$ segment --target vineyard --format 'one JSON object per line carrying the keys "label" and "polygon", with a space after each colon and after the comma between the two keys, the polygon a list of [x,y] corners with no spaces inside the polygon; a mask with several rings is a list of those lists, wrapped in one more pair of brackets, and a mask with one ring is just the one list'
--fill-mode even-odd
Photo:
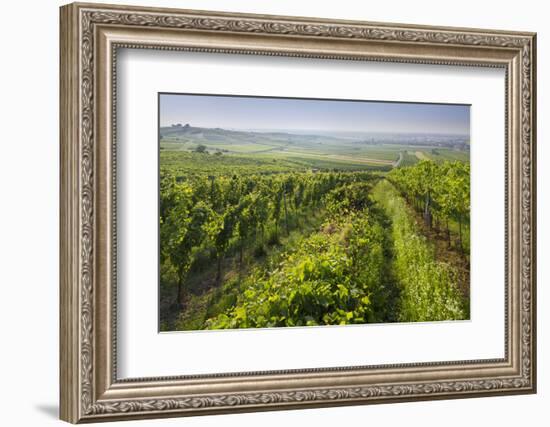
{"label": "vineyard", "polygon": [[413,165],[381,170],[361,170],[355,165],[345,168],[286,159],[278,161],[213,155],[207,153],[161,152],[160,209],[160,262],[161,330],[182,330],[329,325],[469,319],[469,164],[457,161],[420,160]]}

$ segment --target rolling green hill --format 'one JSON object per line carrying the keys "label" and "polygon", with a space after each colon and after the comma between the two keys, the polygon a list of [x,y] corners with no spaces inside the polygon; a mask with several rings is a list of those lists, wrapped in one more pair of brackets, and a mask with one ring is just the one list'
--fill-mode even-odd
{"label": "rolling green hill", "polygon": [[[330,135],[319,131],[319,134],[299,132],[231,130],[218,128],[195,127],[188,124],[160,127],[161,164],[174,164],[178,156],[170,152],[188,152],[202,151],[208,154],[215,154],[233,158],[237,165],[241,163],[250,164],[251,158],[258,164],[268,163],[277,171],[292,169],[363,169],[388,170],[394,167],[415,163],[417,159],[428,158],[438,161],[451,160],[469,161],[469,150],[453,148],[456,143],[451,139],[443,137],[439,142],[436,137],[421,137],[412,134],[409,144],[405,135],[384,135],[369,138],[358,134],[340,134]],[[227,165],[232,162],[227,159],[216,163]],[[189,158],[180,154],[180,160]],[[411,153],[404,159],[403,153]],[[198,165],[186,165],[193,169]],[[420,145],[424,140],[427,145]],[[280,162],[276,166],[272,162]]]}

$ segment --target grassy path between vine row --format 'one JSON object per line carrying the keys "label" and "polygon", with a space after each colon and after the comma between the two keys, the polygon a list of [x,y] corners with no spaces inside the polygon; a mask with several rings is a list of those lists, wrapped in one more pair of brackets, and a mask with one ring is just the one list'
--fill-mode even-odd
{"label": "grassy path between vine row", "polygon": [[398,321],[411,322],[419,321],[460,320],[469,318],[469,301],[459,289],[459,269],[449,263],[437,259],[434,243],[425,237],[415,221],[415,215],[392,184],[386,180],[381,180],[372,190],[372,198],[384,212],[391,222],[391,226],[386,231],[391,234],[393,242],[393,255],[389,258],[391,263],[391,270],[397,281],[400,291],[398,305]]}

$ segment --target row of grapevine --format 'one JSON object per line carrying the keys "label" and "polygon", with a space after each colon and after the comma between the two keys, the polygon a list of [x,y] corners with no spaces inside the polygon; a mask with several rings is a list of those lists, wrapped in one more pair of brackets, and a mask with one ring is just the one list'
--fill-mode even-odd
{"label": "row of grapevine", "polygon": [[451,240],[449,222],[454,220],[458,225],[459,248],[463,248],[463,227],[470,223],[470,163],[446,161],[439,163],[427,160],[422,160],[414,166],[394,169],[388,174],[388,178],[399,190],[409,203],[422,213],[426,224],[431,227],[435,225],[438,229],[443,224],[446,230],[450,245]]}
{"label": "row of grapevine", "polygon": [[237,300],[234,306],[206,322],[206,327],[211,329],[265,327],[329,325],[378,322],[386,320],[385,308],[384,267],[385,259],[383,247],[384,231],[374,214],[370,211],[368,194],[373,186],[369,183],[360,182],[340,186],[329,192],[325,198],[329,216],[322,230],[303,239],[299,246],[286,252],[277,265],[258,268],[241,283]]}
{"label": "row of grapevine", "polygon": [[168,269],[176,273],[178,287],[176,303],[180,304],[185,297],[185,280],[198,255],[210,251],[217,262],[217,283],[221,281],[223,261],[232,247],[238,251],[241,263],[244,248],[249,242],[264,241],[266,228],[271,225],[275,230],[275,238],[283,229],[288,235],[292,216],[305,214],[319,208],[325,195],[335,188],[356,182],[372,181],[378,178],[367,172],[347,172],[287,173],[270,175],[220,176],[191,175],[184,179],[178,178],[166,171],[161,171],[160,199],[160,236],[161,274]]}
{"label": "row of grapevine", "polygon": [[437,261],[433,245],[418,231],[415,223],[408,212],[407,204],[392,185],[386,181],[381,181],[373,191],[373,197],[384,209],[391,220],[391,232],[393,243],[393,251],[392,272],[399,286],[398,320],[406,322],[466,319],[468,314],[468,299],[463,297],[458,287],[458,271],[448,263]]}

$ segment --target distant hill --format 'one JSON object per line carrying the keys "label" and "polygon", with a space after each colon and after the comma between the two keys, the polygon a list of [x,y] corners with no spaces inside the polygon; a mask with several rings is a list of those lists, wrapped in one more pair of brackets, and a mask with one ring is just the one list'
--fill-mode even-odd
{"label": "distant hill", "polygon": [[173,142],[194,142],[198,144],[218,143],[235,144],[255,144],[280,146],[293,145],[308,148],[323,146],[327,147],[336,145],[341,148],[350,144],[359,145],[394,145],[439,147],[452,148],[458,150],[469,150],[470,141],[468,137],[454,135],[410,133],[383,133],[337,132],[331,133],[324,131],[317,133],[306,133],[302,131],[294,133],[281,131],[267,131],[231,130],[219,128],[208,128],[177,124],[160,128],[161,139]]}
{"label": "distant hill", "polygon": [[405,134],[330,133],[324,132],[314,133],[271,130],[267,131],[249,130],[232,130],[217,128],[196,127],[189,124],[177,124],[160,128],[160,149],[164,152],[194,152],[198,153],[245,157],[254,157],[262,161],[267,160],[299,161],[326,165],[328,162],[338,169],[343,165],[362,165],[366,168],[391,168],[428,158],[437,161],[452,160],[469,161],[469,142],[466,138],[453,135]]}
{"label": "distant hill", "polygon": [[315,143],[319,144],[326,143],[336,143],[340,141],[340,138],[323,135],[314,135],[294,134],[283,132],[265,132],[237,130],[230,130],[219,128],[212,128],[194,127],[187,124],[185,125],[173,125],[169,127],[161,127],[160,132],[161,138],[184,139],[195,139],[197,142],[220,141],[254,143],[265,143],[269,142],[277,144],[302,143]]}

